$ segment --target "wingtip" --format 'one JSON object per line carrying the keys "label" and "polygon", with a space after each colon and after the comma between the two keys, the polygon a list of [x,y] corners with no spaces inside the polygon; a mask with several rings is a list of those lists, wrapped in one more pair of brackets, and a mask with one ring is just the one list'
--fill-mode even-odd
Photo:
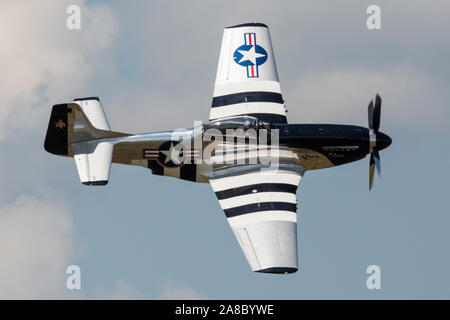
{"label": "wingtip", "polygon": [[94,186],[103,186],[107,184],[108,182],[108,180],[100,180],[98,181],[90,181],[82,182],[83,185]]}
{"label": "wingtip", "polygon": [[261,273],[283,274],[289,274],[294,273],[298,271],[298,268],[290,267],[273,267],[264,269],[258,270],[254,271],[256,272]]}
{"label": "wingtip", "polygon": [[255,22],[250,22],[252,23],[246,23],[230,26],[226,27],[225,29],[237,28],[244,27],[263,27],[268,28],[267,24]]}
{"label": "wingtip", "polygon": [[99,97],[93,96],[91,97],[76,98],[73,100],[74,102],[78,101],[93,100],[95,100],[100,101]]}

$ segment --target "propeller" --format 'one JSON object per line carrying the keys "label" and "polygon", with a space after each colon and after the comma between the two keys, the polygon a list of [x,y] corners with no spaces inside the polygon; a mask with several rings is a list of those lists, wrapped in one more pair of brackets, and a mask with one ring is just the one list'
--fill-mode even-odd
{"label": "propeller", "polygon": [[381,97],[377,94],[375,99],[375,103],[371,100],[368,106],[368,120],[370,132],[370,139],[369,150],[370,154],[369,177],[369,190],[371,190],[373,186],[375,169],[381,178],[381,162],[380,158],[379,151],[385,148],[391,144],[391,138],[384,134],[378,131],[380,127],[381,105]]}

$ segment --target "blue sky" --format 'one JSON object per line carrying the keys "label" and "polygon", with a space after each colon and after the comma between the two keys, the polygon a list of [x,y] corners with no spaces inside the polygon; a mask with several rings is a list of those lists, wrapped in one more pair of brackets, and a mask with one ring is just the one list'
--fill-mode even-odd
{"label": "blue sky", "polygon": [[[330,1],[250,1],[244,2],[180,1],[170,4],[160,1],[127,4],[117,1],[49,1],[41,5],[5,1],[0,6],[0,31],[3,45],[0,54],[0,111],[0,256],[0,297],[50,298],[157,298],[266,299],[355,298],[359,299],[402,298],[450,298],[450,248],[449,152],[448,143],[450,64],[449,23],[446,14],[450,8],[446,1],[435,1],[432,8],[423,1],[350,1],[340,4]],[[383,98],[381,129],[392,137],[393,145],[381,153],[383,178],[376,179],[373,191],[368,193],[368,158],[349,165],[306,173],[299,189],[299,248],[300,270],[293,275],[281,276],[252,273],[209,185],[192,183],[153,175],[144,168],[113,165],[109,185],[99,188],[84,187],[79,181],[73,160],[49,155],[42,148],[51,106],[81,96],[100,96],[112,130],[135,133],[192,126],[194,120],[205,120],[209,113],[223,27],[249,21],[259,21],[269,24],[283,93],[289,110],[289,123],[325,122],[367,125],[367,104],[378,91]],[[77,292],[65,290],[65,268],[71,264],[80,265],[82,274],[82,291]],[[66,7],[77,2],[82,9],[82,30],[70,31],[65,28]],[[366,8],[371,3],[381,7],[382,30],[370,31],[366,28]],[[367,290],[366,285],[366,267],[373,264],[381,267],[381,290]]]}

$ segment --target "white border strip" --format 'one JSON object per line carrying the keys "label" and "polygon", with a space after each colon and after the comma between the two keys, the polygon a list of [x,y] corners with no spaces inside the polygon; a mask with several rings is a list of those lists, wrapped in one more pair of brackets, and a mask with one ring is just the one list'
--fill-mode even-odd
{"label": "white border strip", "polygon": [[210,179],[210,183],[212,186],[215,192],[254,184],[267,183],[284,183],[293,185],[298,186],[302,177],[302,176],[291,171],[278,171],[274,172],[266,171],[257,171],[255,172],[233,176],[215,179]]}
{"label": "white border strip", "polygon": [[249,102],[245,103],[234,104],[218,107],[211,108],[210,115],[209,119],[214,119],[231,116],[257,113],[261,113],[276,114],[285,116],[285,109],[283,104],[276,103],[270,102]]}
{"label": "white border strip", "polygon": [[228,218],[227,219],[231,227],[238,227],[256,223],[260,222],[275,221],[287,221],[297,223],[297,214],[293,212],[287,211],[262,211],[260,212],[250,213]]}
{"label": "white border strip", "polygon": [[236,207],[255,203],[266,202],[283,202],[288,203],[297,204],[296,194],[291,193],[287,192],[257,192],[255,193],[247,194],[230,198],[219,200],[221,206],[223,210],[228,209]]}
{"label": "white border strip", "polygon": [[281,93],[280,83],[276,81],[258,80],[249,80],[241,81],[230,83],[230,80],[222,81],[216,81],[213,96],[215,97],[244,92],[259,91]]}

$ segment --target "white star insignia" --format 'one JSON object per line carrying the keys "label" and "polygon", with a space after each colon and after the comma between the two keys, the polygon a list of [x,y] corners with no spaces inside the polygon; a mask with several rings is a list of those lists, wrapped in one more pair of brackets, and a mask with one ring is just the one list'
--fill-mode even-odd
{"label": "white star insignia", "polygon": [[241,59],[236,63],[240,63],[245,61],[249,61],[254,65],[256,65],[256,59],[260,57],[264,57],[267,55],[258,53],[255,50],[255,46],[253,45],[250,49],[246,51],[244,50],[237,50],[238,52],[242,54],[242,55]]}
{"label": "white star insignia", "polygon": [[160,151],[165,155],[164,165],[165,164],[171,161],[171,160],[175,158],[174,155],[174,151],[176,157],[178,153],[179,155],[179,151],[175,150],[173,142],[172,144],[171,142],[169,150]]}
{"label": "white star insignia", "polygon": [[180,157],[182,157],[182,150],[178,149],[177,146],[172,143],[171,142],[169,149],[170,150],[162,150],[161,153],[162,153],[167,157],[164,159],[164,163],[167,163],[171,161],[175,164],[180,164],[181,162]]}

